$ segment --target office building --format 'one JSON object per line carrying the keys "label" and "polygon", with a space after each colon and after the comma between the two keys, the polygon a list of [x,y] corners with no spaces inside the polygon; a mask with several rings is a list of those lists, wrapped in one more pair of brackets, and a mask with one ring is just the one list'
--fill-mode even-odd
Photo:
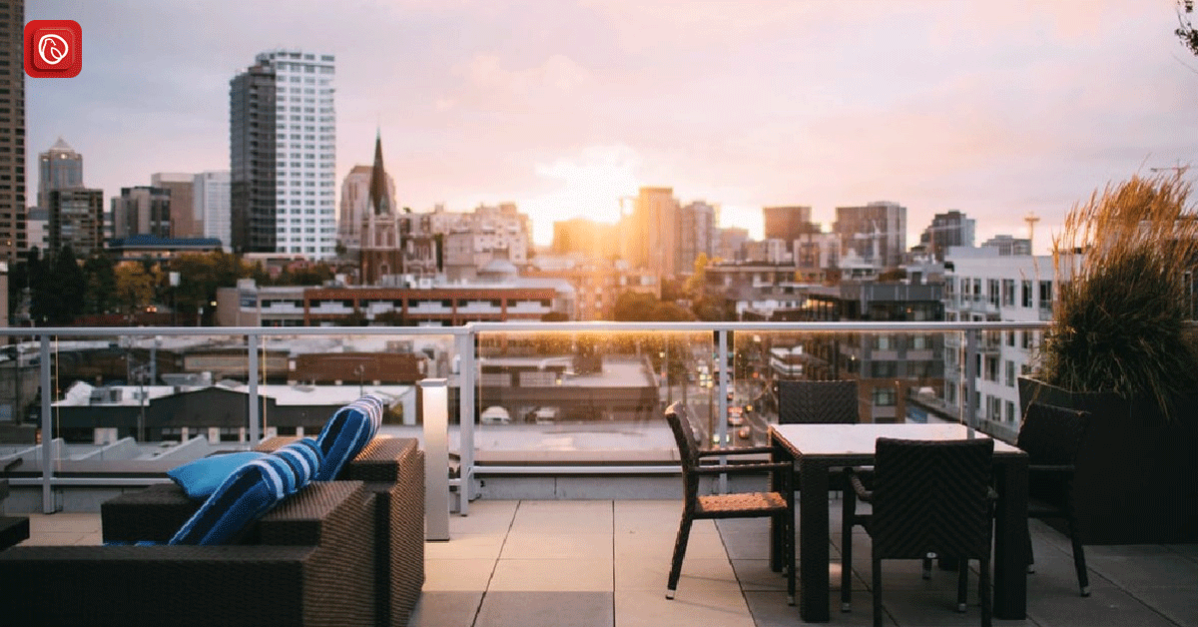
{"label": "office building", "polygon": [[193,198],[195,213],[203,227],[202,234],[204,238],[219,239],[225,251],[231,250],[230,175],[230,171],[210,171],[195,174],[193,184]]}
{"label": "office building", "polygon": [[13,264],[16,260],[16,254],[26,249],[25,230],[26,197],[24,72],[22,65],[22,39],[25,20],[23,0],[6,2],[7,8],[0,17],[0,50],[5,56],[6,64],[0,66],[0,260]]}
{"label": "office building", "polygon": [[[841,237],[841,257],[850,266],[863,264],[877,270],[896,268],[902,265],[906,251],[907,208],[894,202],[878,201],[862,206],[836,207],[836,221],[832,230]],[[856,259],[847,260],[850,256]]]}
{"label": "office building", "polygon": [[51,148],[39,154],[39,173],[38,206],[43,207],[49,207],[49,195],[53,190],[79,187],[83,187],[83,157],[60,137]]}
{"label": "office building", "polygon": [[169,190],[171,205],[170,225],[172,238],[194,238],[203,236],[203,226],[201,218],[197,213],[194,198],[195,175],[190,173],[156,173],[151,176],[151,187]]}
{"label": "office building", "polygon": [[1001,234],[995,236],[981,244],[981,247],[996,248],[1000,256],[1023,255],[1032,255],[1031,239],[1017,238],[1010,235]]}
{"label": "office building", "polygon": [[805,234],[819,231],[819,227],[811,222],[811,206],[779,206],[777,207],[766,207],[762,208],[764,223],[764,239],[777,239],[790,242]]}
{"label": "office building", "polygon": [[150,235],[160,238],[171,238],[171,195],[169,189],[147,186],[123,187],[120,196],[112,198],[112,237],[117,238],[125,238],[137,235]]}
{"label": "office building", "polygon": [[336,121],[334,101],[335,56],[283,49],[259,53],[253,65],[230,82],[231,196],[232,234],[235,251],[299,254],[317,261],[335,256],[336,237],[335,166]]}
{"label": "office building", "polygon": [[943,261],[946,252],[950,246],[967,247],[974,247],[976,220],[967,218],[961,211],[953,210],[946,213],[939,213],[934,216],[932,222],[922,233],[920,239],[920,246],[926,254],[931,255],[936,261]]}
{"label": "office building", "polygon": [[648,268],[662,277],[673,277],[677,272],[678,248],[678,222],[679,204],[670,187],[642,187],[636,197],[632,213],[623,217],[621,223],[623,235],[622,255],[634,268]]}
{"label": "office building", "polygon": [[694,201],[680,208],[678,212],[678,224],[675,230],[677,257],[675,261],[676,274],[690,276],[694,271],[694,263],[701,253],[709,260],[715,255],[714,237],[715,221],[715,207],[703,201]]}
{"label": "office building", "polygon": [[77,258],[83,258],[104,247],[104,228],[103,191],[99,189],[89,189],[80,187],[51,190],[48,199],[47,251],[56,252],[63,247],[69,245]]}

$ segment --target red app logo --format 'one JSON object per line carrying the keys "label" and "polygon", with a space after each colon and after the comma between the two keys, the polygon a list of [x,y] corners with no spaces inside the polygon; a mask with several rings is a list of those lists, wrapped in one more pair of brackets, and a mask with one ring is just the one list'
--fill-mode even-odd
{"label": "red app logo", "polygon": [[28,76],[36,78],[70,78],[78,75],[82,68],[82,30],[79,24],[72,20],[33,20],[26,24],[24,31],[23,45],[24,69]]}

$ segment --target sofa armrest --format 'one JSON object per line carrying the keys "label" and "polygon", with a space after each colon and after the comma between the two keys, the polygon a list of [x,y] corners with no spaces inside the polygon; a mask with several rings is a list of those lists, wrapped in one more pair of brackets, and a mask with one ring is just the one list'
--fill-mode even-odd
{"label": "sofa armrest", "polygon": [[17,624],[168,625],[371,625],[375,624],[371,503],[374,497],[359,482],[334,482],[326,484],[313,484],[266,515],[258,524],[262,540],[273,544],[218,546],[19,546],[0,553],[0,607],[10,608],[5,618]]}

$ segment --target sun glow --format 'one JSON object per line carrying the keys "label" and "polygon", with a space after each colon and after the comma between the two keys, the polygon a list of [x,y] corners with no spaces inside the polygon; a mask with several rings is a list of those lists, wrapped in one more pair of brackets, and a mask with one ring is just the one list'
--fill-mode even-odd
{"label": "sun glow", "polygon": [[599,146],[588,148],[575,158],[562,158],[552,162],[537,164],[535,171],[538,176],[559,182],[556,188],[544,194],[523,200],[519,205],[532,219],[534,227],[533,240],[539,244],[550,244],[553,234],[553,222],[576,217],[584,217],[601,222],[616,223],[621,215],[623,199],[635,195],[640,185],[634,171],[640,163],[640,157],[630,147],[621,146]]}

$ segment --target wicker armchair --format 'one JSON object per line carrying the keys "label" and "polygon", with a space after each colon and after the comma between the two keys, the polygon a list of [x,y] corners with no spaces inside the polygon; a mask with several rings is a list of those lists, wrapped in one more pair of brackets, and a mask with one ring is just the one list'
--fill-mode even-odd
{"label": "wicker armchair", "polygon": [[[708,450],[699,450],[700,439],[684,404],[675,403],[666,410],[666,417],[677,443],[681,460],[684,489],[684,507],[672,559],[666,594],[667,599],[674,599],[693,521],[699,519],[770,517],[782,530],[788,585],[788,602],[793,605],[795,592],[794,507],[793,491],[790,487],[792,465],[788,463],[754,463],[730,465],[700,465],[701,459],[710,457],[768,453],[770,448],[751,448]],[[717,495],[698,495],[701,477],[723,474],[759,473],[770,472],[781,485],[779,491]]]}
{"label": "wicker armchair", "polygon": [[311,484],[254,523],[247,544],[216,546],[18,546],[0,552],[0,599],[5,624],[30,625],[158,626],[261,625],[319,626],[376,625],[373,565],[375,549],[371,527],[374,495],[364,489],[362,482],[340,481]]}
{"label": "wicker armchair", "polygon": [[[1084,550],[1077,529],[1072,490],[1075,460],[1089,421],[1089,413],[1031,402],[1023,419],[1016,445],[1029,455],[1029,493],[1028,518],[1061,518],[1066,520],[1081,597],[1089,596],[1090,592]],[[1034,562],[1029,532],[1026,543],[1029,565]]]}
{"label": "wicker armchair", "polygon": [[[424,580],[424,453],[418,449],[416,440],[405,438],[376,438],[369,443],[352,462],[346,465],[338,479],[364,481],[366,491],[378,497],[371,502],[373,515],[370,524],[363,529],[374,529],[376,550],[374,560],[378,625],[405,626],[420,595]],[[167,483],[124,494],[104,502],[101,507],[102,530],[104,542],[167,541],[194,513],[201,504],[187,498],[178,485]],[[263,442],[257,449],[266,452],[274,451],[297,438],[291,437],[276,437]]]}
{"label": "wicker armchair", "polygon": [[[996,495],[991,487],[991,472],[994,441],[988,438],[950,441],[928,441],[879,438],[876,444],[874,488],[868,492],[854,472],[848,474],[851,489],[844,493],[844,518],[854,524],[861,524],[871,537],[873,620],[875,627],[882,626],[881,559],[924,559],[930,553],[949,558],[959,558],[958,611],[965,611],[969,559],[979,559],[982,626],[991,625],[990,566],[992,504]],[[842,610],[846,610],[852,598],[848,580],[852,556],[852,533],[846,533],[843,538],[842,557]],[[857,498],[872,504],[872,514],[856,514]]]}

